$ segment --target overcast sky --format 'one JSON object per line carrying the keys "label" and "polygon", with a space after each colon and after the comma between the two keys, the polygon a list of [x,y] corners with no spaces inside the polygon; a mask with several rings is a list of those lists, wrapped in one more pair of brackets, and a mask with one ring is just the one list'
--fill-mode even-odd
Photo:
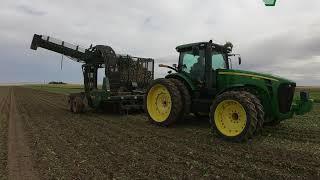
{"label": "overcast sky", "polygon": [[[219,44],[230,40],[234,45],[234,52],[242,55],[242,65],[238,68],[275,74],[297,81],[299,85],[320,85],[320,0],[278,0],[275,7],[265,7],[262,0],[165,0],[158,1],[150,0],[89,0],[1,0],[0,13],[0,83],[27,82],[60,81],[76,83],[82,82],[81,64],[66,59],[63,63],[63,70],[60,69],[61,55],[39,48],[36,52],[29,49],[32,38],[34,33],[49,35],[87,48],[91,44],[103,44],[110,45],[118,53],[122,53],[145,57],[153,57],[157,63],[163,63],[172,64],[177,62],[176,46],[181,44],[199,41],[207,41],[211,39]],[[167,70],[156,68],[156,77],[164,76]]]}

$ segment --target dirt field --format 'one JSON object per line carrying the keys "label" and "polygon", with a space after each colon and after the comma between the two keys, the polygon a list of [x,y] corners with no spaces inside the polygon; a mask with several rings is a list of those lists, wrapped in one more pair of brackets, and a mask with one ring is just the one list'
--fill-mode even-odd
{"label": "dirt field", "polygon": [[306,115],[283,122],[275,128],[266,127],[262,136],[244,144],[231,143],[222,141],[214,137],[210,132],[207,120],[197,120],[191,117],[184,122],[170,128],[162,128],[149,124],[143,115],[134,115],[124,116],[101,114],[91,112],[79,115],[71,114],[67,109],[65,95],[50,93],[22,87],[0,87],[0,179],[8,177],[13,178],[26,175],[32,179],[89,179],[94,177],[98,179],[106,178],[125,179],[223,179],[237,179],[241,178],[252,179],[259,177],[263,179],[278,178],[293,178],[320,179],[320,104],[315,104],[314,111]]}

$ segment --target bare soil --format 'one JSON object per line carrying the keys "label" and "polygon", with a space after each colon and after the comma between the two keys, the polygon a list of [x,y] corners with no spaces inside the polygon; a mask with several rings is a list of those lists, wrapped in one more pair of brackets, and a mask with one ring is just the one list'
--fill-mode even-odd
{"label": "bare soil", "polygon": [[10,107],[9,118],[8,141],[8,163],[9,175],[10,179],[31,179],[33,180],[38,179],[36,172],[33,168],[34,167],[31,158],[31,152],[27,143],[28,143],[25,136],[24,129],[24,125],[17,110],[16,105],[14,90],[10,90]]}
{"label": "bare soil", "polygon": [[[242,144],[226,142],[214,137],[210,131],[209,124],[206,119],[199,120],[191,117],[171,128],[163,128],[151,125],[143,114],[124,116],[91,112],[84,114],[73,114],[69,112],[66,103],[66,97],[62,95],[20,87],[0,87],[0,105],[4,104],[2,111],[5,115],[0,119],[1,141],[6,139],[6,135],[2,130],[9,126],[9,148],[8,171],[4,166],[0,167],[0,173],[8,172],[9,178],[17,177],[27,173],[28,176],[43,179],[87,179],[94,178],[101,179],[105,178],[126,179],[235,179],[243,178],[248,179],[292,178],[297,179],[320,179],[320,105],[315,105],[314,111],[306,115],[288,120],[275,127],[266,127],[262,135],[247,143]],[[16,172],[18,176],[13,176],[11,163],[19,162],[21,168]],[[6,154],[4,148],[0,145],[0,161],[2,165],[8,162],[3,158]],[[15,144],[15,152],[9,149],[11,143]],[[16,134],[10,133],[12,125],[15,129]],[[16,160],[10,157],[10,153],[16,154]],[[17,142],[12,142],[14,135]]]}
{"label": "bare soil", "polygon": [[7,152],[8,126],[8,122],[9,108],[8,104],[9,98],[9,88],[5,87],[1,88],[0,89],[0,179],[7,179],[8,174],[7,163]]}

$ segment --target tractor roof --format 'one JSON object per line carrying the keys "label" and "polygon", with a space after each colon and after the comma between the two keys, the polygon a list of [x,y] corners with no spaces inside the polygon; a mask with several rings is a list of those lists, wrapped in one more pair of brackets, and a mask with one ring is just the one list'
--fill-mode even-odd
{"label": "tractor roof", "polygon": [[[205,45],[209,42],[195,42],[197,43],[192,43],[180,45],[176,47],[176,49],[178,52],[184,49],[188,48],[192,48],[194,46],[207,46]],[[214,46],[217,46],[223,48],[223,45],[221,45],[213,43]]]}

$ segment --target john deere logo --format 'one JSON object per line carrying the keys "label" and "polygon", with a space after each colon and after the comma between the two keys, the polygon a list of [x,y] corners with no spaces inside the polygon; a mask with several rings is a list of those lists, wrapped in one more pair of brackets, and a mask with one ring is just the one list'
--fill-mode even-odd
{"label": "john deere logo", "polygon": [[263,0],[266,6],[275,6],[276,2],[276,0]]}

